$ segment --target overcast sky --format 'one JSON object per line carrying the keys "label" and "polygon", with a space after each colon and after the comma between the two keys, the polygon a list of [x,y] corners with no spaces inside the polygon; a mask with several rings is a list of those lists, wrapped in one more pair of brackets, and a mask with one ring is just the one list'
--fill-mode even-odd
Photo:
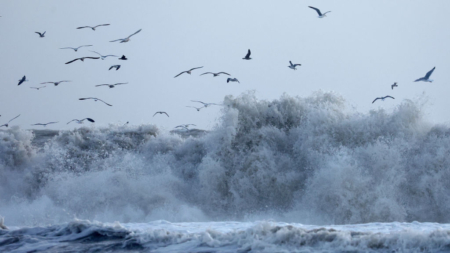
{"label": "overcast sky", "polygon": [[[48,129],[69,129],[80,125],[65,125],[72,119],[90,117],[96,120],[96,126],[106,126],[110,123],[154,124],[168,130],[179,124],[193,123],[202,129],[209,129],[215,125],[221,109],[211,107],[199,112],[185,106],[199,106],[189,100],[220,103],[226,95],[237,96],[248,90],[255,90],[259,99],[277,99],[284,93],[294,96],[309,96],[316,90],[333,91],[343,96],[350,106],[363,113],[380,107],[391,110],[404,99],[416,99],[424,94],[430,100],[425,111],[428,119],[435,123],[450,123],[450,98],[450,60],[449,56],[450,38],[448,15],[450,8],[450,0],[345,1],[327,0],[263,1],[259,0],[213,1],[167,1],[117,1],[113,0],[43,1],[1,0],[0,5],[0,84],[0,125],[19,114],[22,116],[12,123],[28,130],[31,124],[57,121],[61,124],[49,125]],[[78,61],[68,65],[63,63],[78,57],[96,55],[88,50],[94,50],[104,54],[126,55],[129,61],[119,61],[115,58],[82,62]],[[224,71],[239,79],[240,83],[226,83],[227,76],[198,76],[205,71]],[[413,82],[435,66],[434,83]],[[56,87],[50,85],[38,91],[28,87],[38,87],[44,81],[72,80]],[[99,102],[78,100],[79,97],[100,97],[114,106],[109,107]],[[126,37],[139,29],[143,29],[127,43],[108,42],[112,40]],[[397,99],[371,104],[373,98],[391,94]],[[113,89],[94,85],[115,82],[130,83]],[[308,5],[332,12],[322,19]],[[62,47],[74,47],[87,44],[95,45],[78,51],[58,49]],[[111,23],[94,31],[75,27]],[[205,68],[174,78],[179,72],[200,66]],[[288,68],[289,60],[303,65],[295,71]],[[252,61],[242,60],[248,49],[252,50]],[[17,86],[18,81],[24,74],[30,82]],[[121,63],[122,69],[108,71],[109,66]],[[159,115],[152,117],[155,111],[166,111],[170,116]],[[47,32],[45,38],[39,38],[35,31]],[[392,91],[389,85],[397,81],[399,87]]]}

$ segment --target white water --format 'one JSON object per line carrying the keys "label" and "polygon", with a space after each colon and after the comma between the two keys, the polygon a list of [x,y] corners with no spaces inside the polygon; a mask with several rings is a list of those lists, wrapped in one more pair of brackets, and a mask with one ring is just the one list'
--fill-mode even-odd
{"label": "white water", "polygon": [[274,101],[260,101],[251,92],[236,98],[226,97],[219,124],[210,133],[187,137],[160,131],[154,126],[111,126],[107,128],[80,128],[76,130],[59,132],[31,131],[13,128],[0,132],[0,215],[4,216],[6,226],[34,226],[69,222],[75,218],[105,222],[142,223],[158,220],[168,220],[172,222],[204,222],[234,220],[247,221],[271,219],[308,224],[352,224],[372,222],[433,222],[448,223],[450,219],[450,179],[450,129],[444,125],[432,125],[423,120],[422,105],[408,100],[402,101],[391,111],[379,109],[363,114],[347,109],[344,99],[332,93],[319,93],[305,98],[284,96]]}

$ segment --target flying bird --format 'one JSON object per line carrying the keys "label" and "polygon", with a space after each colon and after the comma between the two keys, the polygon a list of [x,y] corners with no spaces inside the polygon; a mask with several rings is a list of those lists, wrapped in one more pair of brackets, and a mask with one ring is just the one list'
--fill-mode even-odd
{"label": "flying bird", "polygon": [[45,36],[46,31],[43,32],[45,33],[35,32],[35,33],[39,34],[40,38],[46,37]]}
{"label": "flying bird", "polygon": [[28,81],[26,78],[25,74],[19,81],[18,85],[20,85],[24,82]]}
{"label": "flying bird", "polygon": [[194,108],[198,111],[199,111],[204,108],[205,108],[205,106],[201,107],[187,106],[186,107]]}
{"label": "flying bird", "polygon": [[203,104],[205,108],[206,107],[207,107],[211,105],[218,105],[220,104],[211,103],[207,103],[200,101],[196,101],[190,100],[193,102],[198,102]]}
{"label": "flying bird", "polygon": [[60,83],[65,82],[72,82],[68,80],[61,80],[63,81],[53,82],[44,82],[40,84],[55,84],[53,85],[58,86]]}
{"label": "flying bird", "polygon": [[109,70],[110,70],[114,68],[116,69],[116,71],[120,69],[121,65],[114,65],[110,67]]}
{"label": "flying bird", "polygon": [[202,74],[199,76],[207,74],[211,74],[215,77],[220,75],[221,74],[231,75],[225,72],[211,73],[213,72],[206,72]]}
{"label": "flying bird", "polygon": [[231,80],[231,82],[236,82],[240,83],[238,79],[236,78],[227,78],[227,82],[228,84]]}
{"label": "flying bird", "polygon": [[42,88],[45,88],[47,86],[44,86],[40,87],[31,87],[29,88],[34,89],[38,90]]}
{"label": "flying bird", "polygon": [[85,59],[98,59],[101,57],[80,57],[82,58],[77,58],[68,62],[64,63],[67,64],[69,64],[78,60],[80,60],[84,62]]}
{"label": "flying bird", "polygon": [[166,114],[168,118],[169,116],[166,112],[160,111],[156,112],[153,116],[153,117],[157,114]]}
{"label": "flying bird", "polygon": [[71,122],[75,121],[79,124],[82,124],[84,120],[87,120],[93,123],[95,122],[93,119],[89,118],[83,118],[85,119],[77,120],[79,119],[74,119],[68,122],[67,124],[71,123]]}
{"label": "flying bird", "polygon": [[430,79],[429,79],[431,75],[435,69],[435,67],[433,67],[433,69],[428,72],[427,72],[425,76],[414,81],[415,82],[422,81],[426,82],[430,82],[430,83],[434,81]]}
{"label": "flying bird", "polygon": [[108,26],[111,24],[100,24],[102,25],[92,26],[94,27],[88,26],[84,26],[76,28],[77,29],[91,28],[94,32],[95,30],[95,28],[103,26]]}
{"label": "flying bird", "polygon": [[119,57],[115,55],[102,55],[99,53],[95,51],[90,51],[93,52],[99,55],[101,58],[103,60],[108,57]]}
{"label": "flying bird", "polygon": [[250,58],[251,52],[249,48],[248,51],[248,52],[244,58],[241,59],[247,60],[251,60],[253,58]]}
{"label": "flying bird", "polygon": [[33,124],[31,125],[36,125],[36,126],[40,125],[45,127],[50,124],[54,124],[59,122],[50,122],[48,123],[39,123]]}
{"label": "flying bird", "polygon": [[105,84],[95,85],[95,87],[104,86],[108,86],[109,88],[113,88],[117,85],[121,85],[126,84],[128,83],[117,83],[113,84]]}
{"label": "flying bird", "polygon": [[301,66],[301,64],[294,64],[290,61],[289,60],[290,65],[288,67],[294,70],[296,70],[297,65],[298,66]]}
{"label": "flying bird", "polygon": [[100,101],[104,103],[109,106],[113,106],[110,104],[109,104],[102,100],[97,98],[91,97],[87,97],[89,98],[79,98],[79,100],[86,100],[93,99],[95,101]]}
{"label": "flying bird", "polygon": [[193,70],[203,68],[203,66],[199,67],[192,68],[186,71],[183,71],[174,77],[175,78],[179,76],[184,73],[191,74],[191,73]]}
{"label": "flying bird", "polygon": [[391,88],[393,91],[394,87],[398,87],[397,82],[395,82],[395,83],[391,85]]}
{"label": "flying bird", "polygon": [[130,41],[130,37],[140,32],[142,29],[139,29],[138,31],[125,38],[121,39],[119,39],[111,41],[109,42],[113,42],[120,41],[120,43],[125,43]]}
{"label": "flying bird", "polygon": [[373,100],[372,104],[373,103],[378,100],[380,99],[384,101],[386,98],[390,98],[395,99],[394,97],[390,96],[386,96],[382,97],[378,97],[374,100]]}
{"label": "flying bird", "polygon": [[328,11],[322,14],[320,10],[317,8],[311,6],[307,6],[310,8],[316,10],[316,12],[317,12],[319,16],[317,17],[321,18],[326,17],[326,14],[332,11]]}
{"label": "flying bird", "polygon": [[177,126],[174,128],[186,128],[184,129],[188,130],[188,128],[190,125],[195,126],[197,125],[193,124],[184,124],[182,125]]}
{"label": "flying bird", "polygon": [[118,59],[120,60],[128,60],[125,55],[121,55],[123,56]]}
{"label": "flying bird", "polygon": [[59,48],[62,49],[72,49],[76,52],[79,51],[77,50],[83,47],[89,47],[94,45],[81,45],[83,46],[75,47],[77,48],[71,47]]}
{"label": "flying bird", "polygon": [[1,127],[6,126],[4,127],[9,127],[9,123],[20,116],[20,113],[19,115],[10,120],[5,124],[1,125],[0,126]]}

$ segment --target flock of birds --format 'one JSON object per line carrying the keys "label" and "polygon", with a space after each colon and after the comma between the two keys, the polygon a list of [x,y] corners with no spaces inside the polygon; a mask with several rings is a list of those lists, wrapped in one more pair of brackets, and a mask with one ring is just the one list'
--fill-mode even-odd
{"label": "flock of birds", "polygon": [[[104,60],[109,57],[115,57],[119,60],[128,60],[124,54],[120,58],[116,55],[102,55],[101,53],[94,51],[89,51],[99,56],[89,56],[76,58],[64,64],[70,64],[79,61],[83,62],[87,59],[92,60],[97,60],[99,59]],[[194,106],[186,106],[195,109],[199,111],[212,105],[219,105],[221,104],[207,103],[200,101],[196,101],[192,100],[192,102],[200,103],[202,106],[198,107]],[[415,80],[415,82],[423,81],[424,82],[434,82],[430,78],[435,68],[435,67],[427,72],[425,76]],[[141,29],[126,37],[110,41],[111,42],[116,42],[125,43],[129,42],[131,37],[141,32],[143,30]],[[77,29],[91,29],[96,32],[96,28],[110,26],[110,24],[101,24],[94,26],[83,26],[75,28]],[[224,72],[205,72],[199,75],[209,75],[209,74],[215,77],[222,75],[232,76],[228,73]],[[100,98],[90,97],[80,98],[78,100],[90,100],[99,101],[108,106],[113,106]],[[191,75],[192,71],[203,68],[203,66],[197,67],[178,73],[174,78],[176,78],[183,74],[187,74]],[[326,17],[326,14],[332,11],[328,11],[323,13],[317,8],[311,6],[307,6],[318,13],[318,17],[322,18]],[[67,124],[74,122],[81,124],[86,120],[93,123],[96,122],[91,118],[85,118],[80,120],[76,119],[71,120]],[[71,49],[78,53],[78,49],[94,46],[92,45],[83,45],[76,47],[64,47],[59,49]],[[118,85],[124,85],[128,83],[117,83],[113,84],[101,84],[94,86],[97,87],[106,86],[110,88],[113,88]],[[57,86],[62,83],[72,81],[66,80],[60,80],[62,81],[50,82],[44,82],[40,84],[53,84]],[[387,98],[396,99],[388,94],[387,96],[379,97],[375,98],[372,103],[375,103],[378,99],[383,101]],[[288,68],[295,70],[302,64],[294,64],[290,60]],[[49,122],[47,123],[41,123],[31,124],[34,126],[45,126],[58,123],[59,122]],[[196,126],[193,124],[184,124],[174,127],[189,130],[189,126]],[[248,49],[247,54],[241,59],[246,60],[251,60],[251,50]],[[110,66],[109,70],[113,69],[118,70],[122,67],[119,63],[114,65]],[[238,79],[233,77],[228,77],[226,81],[228,82],[236,82],[240,83]],[[18,85],[20,85],[28,81],[25,75],[19,80]],[[153,117],[159,114],[169,116],[168,112],[160,111],[156,111]],[[1,126],[0,127],[8,127],[10,122],[18,118],[20,114]],[[45,38],[46,31],[42,32],[35,32],[41,38]],[[31,87],[29,88],[38,90],[47,87],[45,86],[38,87]],[[390,86],[392,90],[398,86],[396,82]]]}

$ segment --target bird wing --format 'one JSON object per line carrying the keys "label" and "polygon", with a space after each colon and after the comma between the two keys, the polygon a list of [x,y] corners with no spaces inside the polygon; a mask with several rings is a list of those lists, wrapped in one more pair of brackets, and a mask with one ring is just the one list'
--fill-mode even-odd
{"label": "bird wing", "polygon": [[227,78],[227,83],[230,83],[228,82],[232,79],[231,78]]}
{"label": "bird wing", "polygon": [[161,112],[167,115],[169,118],[169,115],[165,112]]}
{"label": "bird wing", "polygon": [[69,64],[76,61],[80,59],[81,58],[77,58],[73,60],[65,63],[65,64]]}
{"label": "bird wing", "polygon": [[249,58],[251,54],[250,48],[249,50],[248,48],[248,52],[245,57],[245,58]]}
{"label": "bird wing", "polygon": [[113,85],[120,85],[127,84],[129,83],[117,83],[115,84]]}
{"label": "bird wing", "polygon": [[77,29],[89,28],[93,28],[89,26],[84,26],[76,28]]}
{"label": "bird wing", "polygon": [[222,74],[231,75],[225,72],[220,72],[216,74]]}
{"label": "bird wing", "polygon": [[26,79],[25,75],[21,80],[20,79],[18,85],[22,84]]}
{"label": "bird wing", "polygon": [[76,119],[74,119],[70,121],[66,124],[68,124],[74,121],[79,121]]}
{"label": "bird wing", "polygon": [[95,53],[101,56],[103,56],[101,54],[95,51],[90,50],[90,51]]}
{"label": "bird wing", "polygon": [[322,14],[319,9],[316,8],[311,6],[307,6],[310,8],[316,10],[316,12],[320,15],[318,16],[322,16]]}
{"label": "bird wing", "polygon": [[95,87],[104,86],[109,86],[109,84],[102,84],[98,85],[95,85]]}
{"label": "bird wing", "polygon": [[85,59],[100,59],[100,57],[82,57]]}
{"label": "bird wing", "polygon": [[96,99],[104,103],[109,106],[113,106],[112,105],[100,99]]}
{"label": "bird wing", "polygon": [[121,41],[125,39],[116,39],[118,40],[109,41],[112,42]]}
{"label": "bird wing", "polygon": [[396,99],[394,97],[390,96],[386,96],[383,98],[389,98]]}
{"label": "bird wing", "polygon": [[44,82],[39,84],[43,84],[52,83],[53,84],[55,82]]}
{"label": "bird wing", "polygon": [[34,32],[40,35],[41,36],[43,35],[39,32]]}
{"label": "bird wing", "polygon": [[19,115],[15,117],[9,121],[7,122],[9,123],[20,116],[20,113]]}
{"label": "bird wing", "polygon": [[423,81],[427,79],[424,77],[421,78],[417,79],[413,82]]}
{"label": "bird wing", "polygon": [[188,71],[184,71],[180,73],[173,78],[175,78],[181,75],[182,74],[187,72]]}
{"label": "bird wing", "polygon": [[78,48],[85,47],[89,47],[94,45],[83,45],[78,47]]}
{"label": "bird wing", "polygon": [[120,69],[121,65],[116,65],[117,67],[116,66],[116,71]]}
{"label": "bird wing", "polygon": [[156,113],[152,116],[154,117],[157,113],[158,115],[158,112],[154,112]]}
{"label": "bird wing", "polygon": [[87,120],[91,122],[96,122],[92,119],[90,118],[86,118],[82,120]]}
{"label": "bird wing", "polygon": [[207,103],[205,103],[201,101],[196,101],[190,100],[193,102],[197,102],[201,103],[205,105]]}
{"label": "bird wing", "polygon": [[290,60],[289,62],[292,67],[293,65],[291,61]]}
{"label": "bird wing", "polygon": [[134,35],[140,32],[142,29],[139,29],[139,30],[127,37],[128,38],[129,38]]}
{"label": "bird wing", "polygon": [[200,67],[192,68],[188,71],[191,71],[197,69],[203,68],[203,66]]}
{"label": "bird wing", "polygon": [[106,55],[103,57],[108,57],[109,56],[114,57],[118,57],[120,56],[112,55]]}
{"label": "bird wing", "polygon": [[372,103],[373,103],[377,100],[381,98],[377,98],[375,99],[374,99]]}
{"label": "bird wing", "polygon": [[210,74],[214,74],[210,72],[206,72],[200,75]]}
{"label": "bird wing", "polygon": [[325,15],[326,15],[326,14],[331,12],[332,11],[328,11],[322,14]]}
{"label": "bird wing", "polygon": [[429,78],[435,69],[435,66],[433,69],[428,72],[427,73],[425,76],[426,79],[430,79]]}
{"label": "bird wing", "polygon": [[108,69],[110,70],[115,66],[112,66]]}
{"label": "bird wing", "polygon": [[109,26],[111,24],[103,24],[95,26],[94,27],[94,28],[102,26]]}
{"label": "bird wing", "polygon": [[301,66],[301,64],[294,64],[294,67],[299,66]]}
{"label": "bird wing", "polygon": [[62,49],[76,49],[71,47],[70,47],[67,47],[63,48],[59,48]]}

